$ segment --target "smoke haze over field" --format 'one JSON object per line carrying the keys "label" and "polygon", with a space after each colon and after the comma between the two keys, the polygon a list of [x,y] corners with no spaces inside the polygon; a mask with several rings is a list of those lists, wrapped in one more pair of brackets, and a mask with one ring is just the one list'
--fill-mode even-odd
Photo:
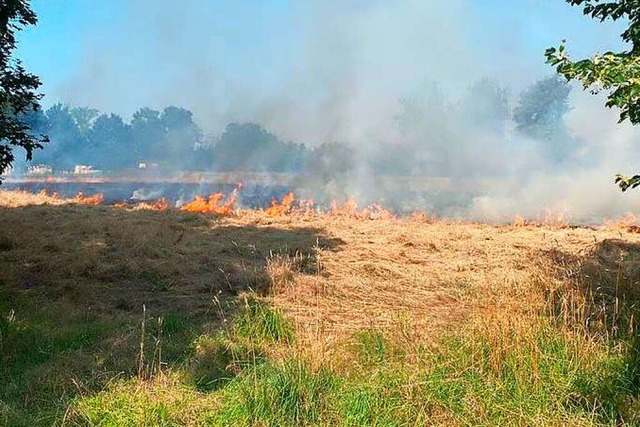
{"label": "smoke haze over field", "polygon": [[[552,161],[548,149],[530,137],[517,132],[511,114],[524,90],[553,71],[544,64],[543,50],[567,37],[571,52],[584,57],[596,51],[620,48],[620,26],[595,23],[581,16],[580,10],[557,0],[463,0],[434,1],[416,0],[310,0],[306,1],[192,0],[177,2],[150,0],[111,1],[105,22],[85,30],[87,36],[77,41],[73,32],[67,34],[78,47],[68,61],[64,75],[51,71],[57,64],[35,59],[35,31],[49,31],[52,6],[41,0],[33,3],[42,23],[23,40],[26,63],[43,76],[48,104],[60,101],[130,116],[140,106],[180,105],[193,111],[197,122],[209,133],[220,134],[229,122],[256,122],[281,138],[316,147],[328,141],[347,144],[355,151],[349,172],[342,181],[300,183],[303,193],[306,187],[339,196],[352,194],[366,200],[382,200],[398,205],[404,197],[407,205],[439,210],[447,214],[496,219],[507,219],[518,213],[533,217],[545,209],[564,210],[576,219],[615,216],[640,207],[640,196],[620,193],[612,183],[615,172],[635,172],[639,131],[617,123],[617,113],[604,109],[602,100],[574,89],[570,99],[571,108],[565,116],[566,139],[576,146],[562,162]],[[448,177],[471,198],[441,209],[441,197],[419,196],[378,179],[381,169],[393,172],[404,174]],[[508,104],[508,117],[477,118],[486,108],[482,97],[470,96],[470,88],[486,77],[494,82]],[[94,15],[83,16],[85,20],[97,20],[107,6],[100,6]],[[74,9],[76,0],[55,7]],[[382,159],[386,161],[384,167],[371,166]]]}

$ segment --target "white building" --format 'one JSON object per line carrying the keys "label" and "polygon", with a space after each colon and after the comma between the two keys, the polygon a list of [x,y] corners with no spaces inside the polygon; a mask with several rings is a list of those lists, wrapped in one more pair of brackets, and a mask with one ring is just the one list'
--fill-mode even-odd
{"label": "white building", "polygon": [[44,164],[40,164],[38,165],[34,165],[28,166],[27,170],[27,174],[30,175],[49,175],[53,174],[53,168],[50,166]]}
{"label": "white building", "polygon": [[93,170],[93,166],[87,165],[75,165],[74,170],[74,174],[77,175],[83,175],[92,174],[98,172],[95,170]]}

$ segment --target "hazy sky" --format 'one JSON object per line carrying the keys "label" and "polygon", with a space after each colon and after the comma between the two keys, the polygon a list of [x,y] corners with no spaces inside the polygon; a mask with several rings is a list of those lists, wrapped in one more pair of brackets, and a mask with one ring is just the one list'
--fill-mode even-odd
{"label": "hazy sky", "polygon": [[[376,149],[389,150],[398,136],[396,119],[403,98],[423,99],[436,84],[454,103],[475,81],[489,76],[508,88],[513,102],[521,90],[554,71],[544,63],[544,50],[566,38],[575,58],[620,48],[621,24],[595,22],[561,0],[63,0],[33,0],[41,24],[23,33],[18,53],[29,69],[43,77],[46,105],[61,101],[77,106],[88,106],[128,116],[141,106],[160,108],[173,104],[191,109],[204,129],[216,135],[232,121],[255,121],[282,138],[313,145],[328,141],[345,142],[361,150]],[[569,171],[546,164],[535,143],[513,134],[504,140],[487,140],[476,134],[475,123],[448,123],[470,137],[455,142],[450,154],[471,169],[489,158],[501,173],[513,172],[474,201],[473,209],[481,217],[540,212],[545,206],[584,217],[611,216],[630,210],[640,210],[640,200],[619,192],[611,182],[616,171],[636,172],[638,130],[628,125],[618,125],[616,112],[604,109],[603,100],[575,89],[567,122],[571,131],[583,144],[580,155],[591,162],[577,163]],[[351,194],[366,192],[371,183],[365,167],[352,184]],[[438,142],[438,129],[430,129],[424,137],[424,151]]]}
{"label": "hazy sky", "polygon": [[[475,80],[485,76],[496,77],[517,91],[551,70],[544,64],[543,49],[568,38],[571,51],[579,56],[619,46],[620,26],[599,24],[582,16],[580,11],[561,0],[189,0],[176,1],[150,0],[33,0],[33,6],[41,22],[22,35],[18,53],[30,70],[43,77],[46,105],[60,100],[76,105],[88,105],[127,116],[143,105],[159,108],[171,103],[193,109],[204,126],[214,129],[231,120],[257,120],[291,137],[325,138],[361,132],[356,118],[389,115],[400,99],[435,81],[454,93],[466,88]],[[306,129],[309,135],[298,135],[290,129]]]}

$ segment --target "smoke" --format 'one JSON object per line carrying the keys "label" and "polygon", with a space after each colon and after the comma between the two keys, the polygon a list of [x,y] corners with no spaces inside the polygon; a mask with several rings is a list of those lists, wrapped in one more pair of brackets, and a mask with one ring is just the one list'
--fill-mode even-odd
{"label": "smoke", "polygon": [[219,133],[228,122],[257,121],[283,138],[315,145],[330,140],[361,142],[373,135],[386,136],[392,128],[399,99],[435,81],[449,90],[459,92],[475,80],[492,72],[482,57],[486,54],[468,43],[468,29],[475,25],[468,1],[456,0],[446,2],[407,0],[397,2],[322,0],[294,2],[279,10],[251,1],[229,1],[188,0],[179,3],[153,0],[133,0],[125,5],[127,17],[113,34],[93,37],[83,65],[64,85],[54,89],[53,95],[74,105],[91,105],[101,110],[130,114],[142,104],[157,108],[172,104],[190,108],[207,129]]}
{"label": "smoke", "polygon": [[573,92],[571,103],[573,108],[567,115],[566,122],[572,137],[584,142],[582,149],[592,161],[585,165],[568,165],[558,170],[546,170],[547,165],[540,159],[521,160],[515,164],[524,169],[519,173],[511,175],[499,185],[475,199],[470,211],[473,216],[480,218],[506,219],[518,214],[528,217],[535,217],[544,209],[564,214],[568,218],[578,222],[601,222],[603,218],[619,217],[626,212],[640,210],[640,199],[631,192],[627,194],[619,192],[613,183],[615,173],[635,174],[638,166],[636,160],[640,131],[627,123],[618,124],[618,111],[603,108],[605,100],[602,96],[595,97],[578,89]]}
{"label": "smoke", "polygon": [[163,192],[160,190],[154,190],[146,188],[135,189],[132,193],[131,200],[140,201],[146,201],[157,200],[163,196]]}
{"label": "smoke", "polygon": [[[229,122],[256,122],[281,138],[317,147],[326,142],[346,143],[354,154],[348,171],[324,180],[309,178],[298,182],[298,191],[307,196],[322,193],[328,198],[352,195],[365,202],[383,201],[399,209],[431,209],[445,215],[500,220],[510,219],[516,214],[533,217],[546,209],[565,212],[577,221],[590,221],[603,216],[615,216],[640,207],[639,199],[632,194],[621,194],[612,183],[615,172],[633,172],[638,132],[629,125],[618,125],[616,112],[603,108],[603,100],[574,89],[565,121],[569,140],[581,142],[562,166],[551,161],[539,143],[516,132],[511,117],[479,117],[485,108],[468,90],[484,77],[498,83],[511,110],[522,91],[537,79],[550,74],[541,57],[545,47],[558,43],[569,29],[580,29],[591,50],[612,47],[619,29],[607,27],[596,38],[590,22],[575,9],[546,0],[521,2],[516,6],[497,0],[484,7],[473,0],[393,0],[322,0],[258,2],[246,0],[186,0],[182,1],[132,0],[123,5],[125,13],[116,30],[92,35],[83,66],[50,92],[55,99],[128,115],[143,105],[158,108],[172,104],[190,108],[208,133],[219,134]],[[569,20],[573,26],[552,24]],[[496,15],[488,10],[509,9]],[[534,44],[531,33],[539,35]]]}

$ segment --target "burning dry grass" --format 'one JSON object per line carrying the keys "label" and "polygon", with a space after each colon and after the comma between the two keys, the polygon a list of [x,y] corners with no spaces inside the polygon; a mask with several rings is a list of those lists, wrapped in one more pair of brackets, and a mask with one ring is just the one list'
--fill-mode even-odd
{"label": "burning dry grass", "polygon": [[131,204],[122,202],[114,204],[114,207],[120,209],[129,209],[135,211],[165,211],[169,209],[170,205],[169,200],[162,198],[152,202],[141,202],[133,205]]}
{"label": "burning dry grass", "polygon": [[224,201],[225,197],[223,193],[217,193],[210,195],[208,199],[198,195],[194,200],[182,206],[180,210],[193,213],[199,213],[212,214],[226,216],[234,215],[236,206],[237,196],[237,191],[236,189],[226,201]]}
{"label": "burning dry grass", "polygon": [[101,205],[104,201],[104,195],[100,193],[92,195],[86,195],[80,191],[74,198],[62,198],[56,193],[50,193],[46,190],[42,190],[36,194],[31,193],[27,191],[0,191],[0,206],[5,207],[11,207],[15,208],[20,207],[36,205],[51,205],[56,206],[68,204],[95,205]]}
{"label": "burning dry grass", "polygon": [[531,226],[538,227],[561,228],[566,228],[570,226],[566,213],[562,211],[556,212],[547,209],[535,219],[526,219],[520,215],[516,215],[512,223],[513,226],[518,227],[524,227]]}
{"label": "burning dry grass", "polygon": [[0,205],[6,207],[12,208],[33,205],[42,205],[46,204],[53,205],[59,205],[67,203],[66,201],[62,200],[55,194],[49,194],[43,190],[37,194],[35,194],[25,191],[0,191]]}
{"label": "burning dry grass", "polygon": [[614,220],[606,218],[604,220],[604,227],[611,230],[618,231],[626,231],[634,233],[640,233],[640,227],[637,216],[629,211],[622,217]]}
{"label": "burning dry grass", "polygon": [[293,193],[289,193],[284,196],[281,202],[276,199],[273,200],[271,206],[265,210],[266,214],[273,217],[285,216],[291,212],[293,208],[293,204],[295,197]]}
{"label": "burning dry grass", "polygon": [[[116,319],[129,325],[137,325],[143,304],[151,315],[183,316],[205,331],[225,329],[234,306],[225,304],[241,295],[253,294],[285,313],[295,326],[297,338],[262,346],[273,334],[293,337],[280,316],[248,304],[255,316],[234,324],[236,339],[207,335],[198,341],[196,358],[211,372],[241,376],[228,393],[264,388],[265,397],[278,395],[267,384],[292,384],[305,378],[312,396],[341,392],[358,408],[370,381],[380,381],[381,390],[393,389],[394,408],[412,408],[406,423],[470,424],[475,420],[490,420],[497,408],[507,408],[510,422],[535,423],[533,418],[518,418],[519,405],[504,387],[513,387],[517,396],[533,396],[525,405],[540,403],[540,411],[556,411],[564,405],[548,397],[559,391],[570,397],[576,394],[563,371],[592,368],[608,346],[601,343],[635,325],[623,323],[625,303],[640,300],[636,285],[640,280],[640,236],[623,227],[577,228],[558,220],[497,226],[439,221],[424,214],[400,220],[375,209],[365,214],[350,202],[323,214],[288,200],[276,203],[283,216],[263,211],[241,211],[232,216],[208,215],[168,209],[119,209],[109,206],[83,206],[46,195],[0,192],[0,247],[0,280],[10,291],[60,305],[80,318]],[[122,347],[136,337],[129,327],[128,336],[111,338],[101,345],[109,351],[88,358],[113,361],[118,372],[128,370],[112,360],[126,360]],[[342,384],[322,375],[326,366],[350,379],[354,370],[372,373],[353,389],[332,389],[326,384]],[[75,406],[88,417],[94,408],[104,412],[111,403],[110,392]],[[560,411],[553,420],[578,425],[590,424],[589,414],[569,419]],[[263,368],[245,368],[268,358],[276,362]],[[366,410],[387,411],[382,399]],[[452,334],[463,338],[447,345],[446,337]],[[167,321],[168,335],[179,327]],[[419,369],[430,373],[428,378],[417,377]],[[355,339],[363,354],[351,350]],[[188,392],[188,402],[197,401],[197,395]],[[449,408],[447,398],[462,402]],[[381,412],[377,421],[393,419]],[[197,383],[210,389],[222,386]],[[246,341],[259,335],[261,342]],[[338,405],[334,411],[351,411]],[[268,411],[280,411],[275,403]],[[455,413],[464,407],[464,416]]]}
{"label": "burning dry grass", "polygon": [[[25,208],[2,210],[3,223],[13,225],[3,233],[16,247],[9,252],[2,279],[18,288],[41,287],[54,295],[110,308],[154,301],[164,307],[170,304],[160,302],[178,295],[187,305],[194,301],[207,305],[207,293],[213,290],[235,293],[250,290],[268,294],[275,304],[285,309],[307,333],[317,330],[344,336],[363,328],[391,328],[399,322],[410,322],[415,333],[425,338],[462,321],[475,309],[502,304],[516,305],[523,303],[519,292],[534,282],[551,280],[546,253],[557,251],[576,257],[600,241],[621,237],[618,229],[563,228],[555,222],[537,226],[500,226],[442,222],[421,218],[394,219],[382,209],[361,211],[352,203],[333,207],[330,214],[310,216],[292,211],[278,218],[258,210],[227,218],[209,219],[205,217],[167,210],[166,202],[120,210],[109,207],[62,207],[55,209],[25,205],[48,203],[60,206],[68,201],[48,196],[1,191],[0,202],[3,206]],[[234,196],[222,205],[216,196],[202,206],[228,209],[234,204]],[[288,211],[293,200],[288,198],[278,205]],[[627,240],[640,242],[640,238],[628,233]]]}
{"label": "burning dry grass", "polygon": [[263,211],[270,217],[278,218],[281,217],[304,218],[314,217],[318,218],[327,217],[354,219],[385,220],[394,219],[395,215],[379,204],[375,204],[364,208],[360,208],[354,198],[348,198],[345,202],[341,204],[336,201],[332,201],[328,209],[317,208],[311,199],[296,201],[294,193],[289,193],[283,197],[282,201],[273,200],[271,206]]}
{"label": "burning dry grass", "polygon": [[80,191],[74,198],[70,200],[75,203],[85,205],[101,205],[104,201],[104,196],[101,192],[93,195],[86,195]]}

